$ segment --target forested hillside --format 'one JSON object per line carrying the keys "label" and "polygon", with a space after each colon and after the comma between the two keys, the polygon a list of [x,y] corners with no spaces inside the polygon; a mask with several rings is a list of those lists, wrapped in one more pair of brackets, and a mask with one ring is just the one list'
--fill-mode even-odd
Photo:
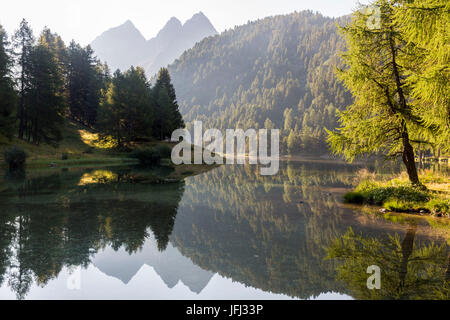
{"label": "forested hillside", "polygon": [[181,111],[187,123],[196,120],[202,120],[205,127],[226,128],[277,128],[282,130],[282,152],[326,152],[326,135],[324,128],[336,128],[336,112],[352,103],[351,97],[334,76],[339,52],[344,51],[344,42],[337,32],[336,24],[343,25],[346,18],[332,19],[310,11],[304,11],[283,16],[270,17],[228,30],[218,36],[207,38],[185,53],[169,67],[177,93]]}
{"label": "forested hillside", "polygon": [[143,69],[139,67],[133,67],[123,72],[118,70],[111,75],[108,66],[96,58],[90,46],[82,47],[73,41],[67,47],[59,35],[46,27],[36,39],[28,22],[24,19],[10,40],[0,24],[0,149],[15,144],[51,145],[57,148],[67,134],[70,123],[86,127],[96,132],[102,140],[108,140],[119,149],[125,148],[137,141],[163,140],[171,135],[172,131],[185,126],[178,108],[176,94],[166,67],[161,69],[154,87],[150,86]]}

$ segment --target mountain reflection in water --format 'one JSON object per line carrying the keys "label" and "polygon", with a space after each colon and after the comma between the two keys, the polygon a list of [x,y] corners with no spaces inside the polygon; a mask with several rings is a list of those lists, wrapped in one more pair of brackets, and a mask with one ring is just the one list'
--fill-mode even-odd
{"label": "mountain reflection in water", "polygon": [[[152,170],[133,167],[120,167],[96,169],[72,169],[63,171],[33,172],[24,177],[5,176],[0,186],[0,298],[83,298],[220,299],[337,298],[392,299],[410,298],[448,299],[449,291],[448,224],[446,220],[411,219],[395,215],[382,216],[346,206],[341,203],[342,193],[353,185],[360,166],[328,162],[282,162],[278,176],[259,176],[259,168],[252,166],[223,166],[178,183],[152,185],[153,177],[163,177],[170,172],[161,168]],[[366,288],[367,266],[379,263],[382,274],[382,289],[373,291]],[[68,289],[65,281],[76,269],[81,269],[81,287],[76,293]]]}

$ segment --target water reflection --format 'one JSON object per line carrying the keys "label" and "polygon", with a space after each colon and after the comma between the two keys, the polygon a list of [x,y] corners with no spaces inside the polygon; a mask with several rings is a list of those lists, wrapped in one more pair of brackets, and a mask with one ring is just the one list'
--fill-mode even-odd
{"label": "water reflection", "polygon": [[25,297],[32,282],[44,286],[52,279],[58,276],[63,267],[80,266],[87,267],[96,253],[107,247],[117,250],[123,248],[129,255],[138,252],[150,235],[154,236],[156,248],[160,251],[166,250],[173,227],[178,205],[184,191],[184,182],[167,185],[142,185],[135,183],[122,183],[123,179],[128,182],[133,173],[127,169],[107,174],[108,179],[101,179],[101,184],[79,183],[91,179],[86,177],[98,177],[98,171],[88,172],[73,172],[57,173],[29,178],[22,181],[9,181],[2,195],[0,222],[1,241],[0,246],[0,283],[9,285],[19,299]]}
{"label": "water reflection", "polygon": [[[450,282],[450,256],[448,256],[446,245],[431,244],[417,247],[415,240],[417,229],[417,225],[409,225],[405,237],[401,238],[397,234],[386,239],[366,238],[362,235],[356,235],[352,229],[342,236],[336,239],[328,250],[328,258],[340,260],[337,270],[337,278],[341,280],[352,296],[359,299],[421,299],[434,300],[439,299],[448,300],[450,296],[449,286]],[[379,290],[368,290],[365,283],[367,266],[373,265],[380,266],[382,283]]]}
{"label": "water reflection", "polygon": [[[26,298],[31,286],[38,284],[44,292],[50,282],[59,278],[66,270],[81,267],[87,270],[93,267],[127,284],[145,266],[151,266],[169,289],[181,282],[196,294],[204,292],[214,275],[237,281],[241,287],[248,286],[273,294],[281,294],[297,298],[312,298],[328,292],[347,294],[355,298],[423,298],[448,299],[448,250],[446,234],[430,227],[426,221],[390,221],[376,215],[359,212],[340,204],[342,192],[353,184],[360,167],[326,162],[283,163],[279,175],[273,177],[261,176],[257,167],[224,166],[178,183],[154,184],[171,172],[162,168],[150,170],[135,168],[76,169],[50,172],[36,172],[26,177],[4,178],[0,186],[0,287],[12,290],[18,299]],[[366,289],[366,268],[374,261],[386,267],[382,276],[387,282],[383,290],[375,292]],[[123,291],[123,298],[130,298],[130,292]]]}

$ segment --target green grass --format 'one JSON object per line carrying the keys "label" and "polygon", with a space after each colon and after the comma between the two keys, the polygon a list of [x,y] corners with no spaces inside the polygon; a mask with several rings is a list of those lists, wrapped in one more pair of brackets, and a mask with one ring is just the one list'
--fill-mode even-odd
{"label": "green grass", "polygon": [[[63,139],[56,148],[52,146],[44,144],[37,146],[15,138],[9,140],[0,135],[0,155],[3,159],[3,150],[11,146],[15,145],[25,150],[28,156],[25,167],[27,169],[42,169],[51,167],[66,168],[89,166],[105,166],[131,164],[137,164],[139,160],[131,158],[130,152],[121,152],[117,151],[115,141],[111,138],[99,139],[99,135],[93,130],[72,121],[67,121],[63,131]],[[130,149],[149,148],[153,148],[157,150],[162,154],[161,165],[166,166],[172,166],[176,169],[173,174],[174,178],[181,178],[201,173],[209,170],[216,166],[204,165],[184,165],[174,166],[170,160],[170,153],[174,143],[158,141],[146,141],[129,145]],[[5,162],[2,158],[0,161],[0,168],[8,168]]]}
{"label": "green grass", "polygon": [[355,190],[344,195],[344,202],[348,203],[374,205],[382,206],[389,211],[398,212],[414,212],[412,213],[426,212],[435,215],[439,215],[450,216],[450,180],[448,176],[441,174],[428,171],[423,171],[420,175],[420,180],[426,187],[426,189],[413,186],[410,184],[404,173],[397,178],[385,181],[376,180],[374,176],[365,179],[361,181]]}

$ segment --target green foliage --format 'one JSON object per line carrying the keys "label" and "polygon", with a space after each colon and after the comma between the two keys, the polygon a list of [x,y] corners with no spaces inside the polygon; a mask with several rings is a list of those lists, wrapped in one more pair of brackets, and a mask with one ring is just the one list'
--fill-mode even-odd
{"label": "green foliage", "polygon": [[372,17],[364,11],[362,7],[352,15],[352,22],[341,29],[347,41],[347,50],[342,56],[346,68],[339,69],[338,76],[352,93],[355,99],[354,103],[343,112],[339,113],[339,121],[341,125],[336,132],[329,131],[328,142],[335,154],[341,155],[350,161],[359,156],[363,156],[371,153],[382,154],[392,157],[401,156],[406,167],[410,179],[412,183],[420,185],[414,160],[414,146],[422,145],[433,146],[439,145],[442,135],[430,125],[426,125],[426,121],[421,115],[427,112],[417,110],[417,97],[414,93],[415,83],[411,79],[411,68],[421,63],[421,59],[417,60],[418,53],[410,47],[414,46],[398,24],[397,19],[398,12],[403,10],[406,2],[400,1],[376,0],[370,4],[380,9],[379,24],[373,29],[368,22]]}
{"label": "green foliage", "polygon": [[133,68],[123,73],[118,70],[114,75],[103,99],[99,113],[98,126],[103,136],[108,135],[113,137],[117,141],[119,146],[138,140],[140,138],[148,138],[152,137],[162,140],[171,136],[172,132],[176,129],[184,127],[184,122],[178,110],[175,91],[171,82],[167,69],[161,69],[159,78],[153,88],[150,87],[142,68]]}
{"label": "green foliage", "polygon": [[150,88],[144,72],[142,68],[133,68],[123,73],[116,71],[107,90],[99,111],[98,127],[103,135],[109,135],[114,137],[120,146],[135,140],[137,137],[150,137],[152,133],[152,125],[154,117],[154,102],[151,96]]}
{"label": "green foliage", "polygon": [[443,199],[435,198],[437,199],[432,199],[426,204],[426,208],[431,211],[430,212],[435,213],[439,213],[446,214],[448,217],[450,214],[450,200],[448,199]]}
{"label": "green foliage", "polygon": [[[358,204],[379,205],[391,211],[400,212],[418,212],[422,210],[435,214],[437,213],[445,215],[450,215],[450,201],[445,193],[441,193],[414,186],[402,179],[394,179],[387,181],[378,181],[367,179],[360,182],[355,190],[344,195],[344,202],[349,203]],[[425,176],[424,180],[431,184],[436,183],[443,182],[444,178],[438,175],[432,178],[429,172]]]}
{"label": "green foliage", "polygon": [[[335,128],[337,124],[336,112],[352,102],[351,96],[335,78],[334,69],[338,61],[337,52],[344,49],[344,42],[337,33],[336,22],[343,23],[347,18],[332,19],[309,11],[304,11],[287,15],[270,17],[228,30],[218,36],[205,39],[192,49],[187,51],[169,67],[178,96],[181,110],[188,124],[195,120],[203,121],[205,128],[217,128],[221,130],[229,128],[270,128],[281,129],[281,140],[283,151],[294,152],[327,152],[326,134],[322,127]],[[296,138],[294,144],[287,147],[290,130]]]}
{"label": "green foliage", "polygon": [[18,58],[19,77],[18,81],[19,95],[18,112],[17,116],[19,120],[18,133],[19,138],[38,145],[42,142],[55,145],[62,139],[61,129],[65,105],[64,90],[65,86],[64,77],[65,46],[59,36],[51,33],[49,29],[45,28],[42,33],[36,45],[33,34],[27,22],[23,20],[18,31],[14,34],[14,44]]}
{"label": "green foliage", "polygon": [[388,210],[395,212],[405,212],[416,209],[416,207],[415,209],[416,203],[403,200],[400,200],[395,198],[393,199],[389,199],[383,203],[383,207],[387,209]]}
{"label": "green foliage", "polygon": [[412,102],[414,106],[414,115],[418,117],[425,126],[433,130],[435,134],[435,144],[449,153],[450,127],[450,39],[449,33],[450,25],[450,2],[442,0],[412,0],[410,1],[402,1],[401,5],[395,6],[395,21],[398,29],[408,42],[409,59],[405,61],[405,66],[408,70],[408,77],[407,82],[412,88],[411,93],[414,98]]}
{"label": "green foliage", "polygon": [[3,154],[5,162],[8,164],[10,172],[11,171],[20,170],[24,168],[27,156],[26,152],[23,149],[16,146],[12,146],[12,147],[5,149]]}
{"label": "green foliage", "polygon": [[69,158],[69,157],[68,153],[64,152],[63,154],[62,152],[61,159],[62,160],[68,160]]}
{"label": "green foliage", "polygon": [[177,129],[186,127],[180,112],[174,87],[171,81],[171,78],[168,69],[164,68],[160,69],[153,91],[153,95],[156,101],[156,118],[153,125],[154,133],[159,136],[160,140],[171,136],[172,132]]}
{"label": "green foliage", "polygon": [[428,201],[430,197],[428,192],[421,189],[413,186],[403,185],[394,185],[391,183],[386,185],[386,184],[369,181],[362,181],[354,191],[363,195],[365,203],[377,205],[382,205],[386,201],[390,199],[395,199],[403,201],[419,202]]}
{"label": "green foliage", "polygon": [[359,192],[349,192],[345,194],[343,198],[344,198],[344,202],[348,203],[359,204],[363,204],[365,200],[365,197],[363,193]]}
{"label": "green foliage", "polygon": [[413,146],[423,150],[448,152],[448,142],[450,138],[450,62],[448,34],[450,19],[450,5],[440,0],[423,0],[401,1],[376,0],[370,3],[380,9],[380,24],[373,29],[366,23],[371,17],[362,10],[354,11],[351,24],[341,28],[347,42],[347,50],[342,57],[347,67],[339,70],[339,77],[355,97],[355,103],[339,114],[341,126],[336,132],[328,131],[329,135],[328,141],[333,151],[351,161],[356,157],[371,153],[384,154],[394,157],[401,155],[406,166],[411,182],[419,184],[415,167]]}

